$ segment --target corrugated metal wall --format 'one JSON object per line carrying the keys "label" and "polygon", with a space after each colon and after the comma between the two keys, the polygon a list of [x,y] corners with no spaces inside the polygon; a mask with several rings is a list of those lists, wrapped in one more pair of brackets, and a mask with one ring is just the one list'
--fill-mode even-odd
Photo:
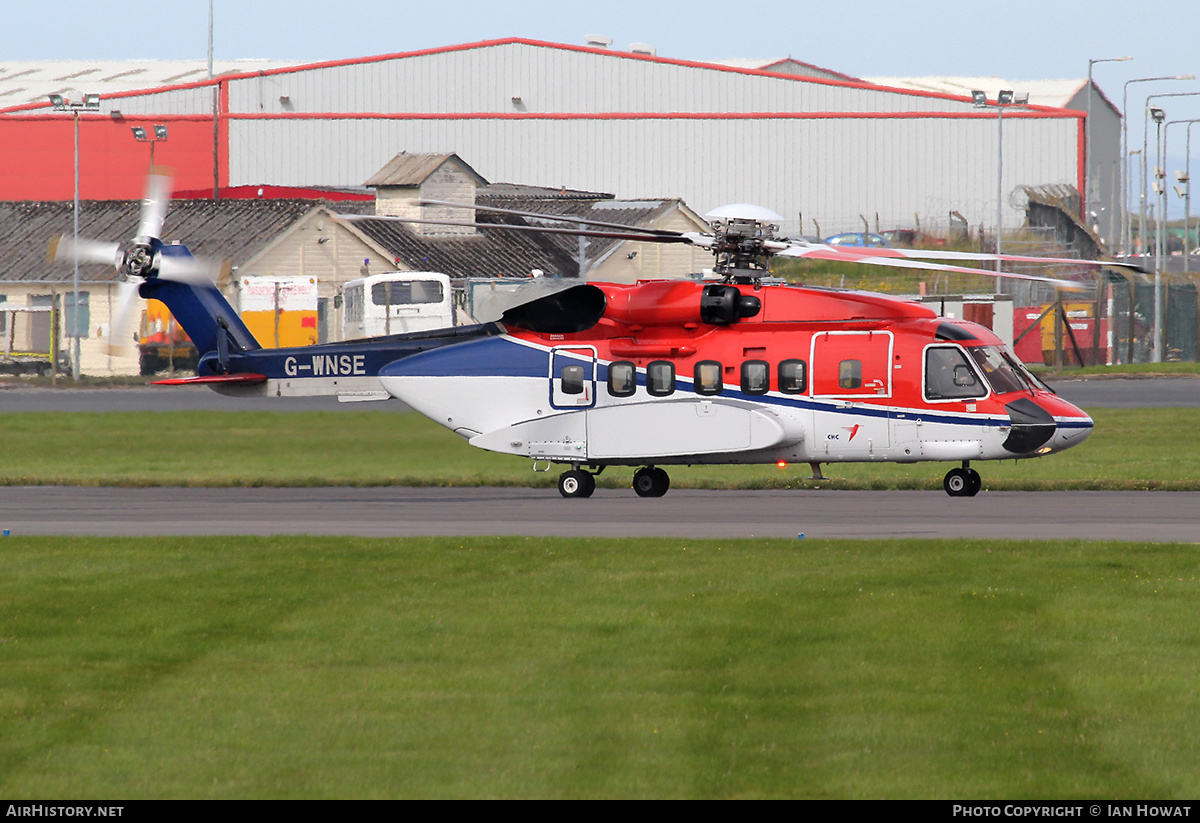
{"label": "corrugated metal wall", "polygon": [[[987,120],[832,120],[791,121],[681,120],[445,120],[233,121],[230,130],[230,185],[272,182],[290,186],[363,182],[398,152],[456,152],[488,180],[604,191],[631,198],[678,196],[702,214],[725,203],[748,202],[768,206],[793,221],[802,212],[807,224],[815,217],[826,232],[861,229],[860,213],[873,223],[877,212],[884,228],[912,225],[915,213],[926,226],[946,220],[949,210],[959,210],[973,225],[995,223],[997,125]],[[1072,119],[1005,122],[1005,194],[1021,183],[1075,182],[1077,127]],[[1006,224],[1019,225],[1024,215],[1006,206]]]}
{"label": "corrugated metal wall", "polygon": [[[398,152],[456,152],[488,180],[608,191],[623,197],[681,197],[700,213],[729,202],[754,202],[787,216],[785,231],[798,232],[797,215],[804,214],[806,234],[816,217],[825,233],[862,228],[860,213],[885,228],[913,225],[915,213],[926,227],[946,220],[949,210],[959,210],[974,225],[994,226],[996,209],[997,122],[965,100],[762,75],[522,41],[442,50],[394,58],[264,74],[228,81],[228,184],[341,185],[362,183]],[[1028,119],[1011,112],[1004,120],[1004,200],[1017,185],[1078,184],[1079,123],[1075,115],[1050,109]],[[211,91],[196,88],[141,99],[149,111],[167,105],[181,114],[210,111]],[[1005,225],[1018,226],[1024,215],[1005,204]],[[142,104],[126,98],[120,108],[133,112]]]}
{"label": "corrugated metal wall", "polygon": [[[285,111],[278,98],[287,96],[294,112],[374,111],[383,112],[693,112],[836,111],[969,111],[970,104],[939,97],[755,74],[675,62],[637,59],[624,54],[595,52],[517,43],[295,71],[276,72],[231,83],[230,109],[235,112]],[[515,106],[512,97],[519,96],[522,104]]]}

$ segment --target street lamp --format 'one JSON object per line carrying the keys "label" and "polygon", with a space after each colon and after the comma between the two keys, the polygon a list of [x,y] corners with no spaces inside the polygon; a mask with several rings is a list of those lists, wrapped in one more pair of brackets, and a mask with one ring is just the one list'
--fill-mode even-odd
{"label": "street lamp", "polygon": [[[1163,352],[1162,317],[1161,285],[1162,273],[1161,247],[1162,207],[1159,206],[1156,224],[1155,248],[1154,331],[1154,349],[1153,362],[1161,363]],[[1157,197],[1161,199],[1165,190],[1162,180],[1161,157],[1161,139],[1162,125],[1165,119],[1165,112],[1160,108],[1148,108],[1148,115],[1153,118],[1156,124],[1156,159],[1154,188]]]}
{"label": "street lamp", "polygon": [[[1188,124],[1188,151],[1190,155],[1190,126],[1200,119],[1171,120],[1164,123],[1165,115],[1162,109],[1151,109],[1151,114],[1161,132],[1161,145],[1156,147],[1155,190],[1159,204],[1156,225],[1155,306],[1155,362],[1160,362],[1163,352],[1161,276],[1162,268],[1162,257],[1166,255],[1168,238],[1164,236],[1163,228],[1164,224],[1169,228],[1168,205],[1169,199],[1165,183],[1165,168],[1167,157],[1169,126],[1184,123]],[[1176,191],[1185,201],[1184,252],[1184,268],[1186,273],[1188,269],[1188,258],[1187,233],[1190,220],[1190,156],[1188,160],[1188,172],[1176,172],[1178,183],[1187,187],[1187,192],[1182,191],[1180,185],[1175,186]]]}
{"label": "street lamp", "polygon": [[[1019,97],[1014,97],[1013,90],[999,90],[994,104],[988,104],[986,93],[980,89],[971,91],[973,105],[977,108],[994,108],[997,112],[998,135],[997,174],[997,211],[996,234],[996,255],[1001,254],[1002,243],[1001,238],[1003,198],[1003,187],[1002,183],[1003,171],[1003,113],[1004,107],[1014,105],[1024,105],[1028,103],[1028,94],[1023,94]],[[1001,271],[1002,266],[1001,261],[996,260],[996,270]]]}
{"label": "street lamp", "polygon": [[[79,97],[74,101],[61,94],[50,94],[49,99],[54,111],[68,111],[72,113],[74,122],[74,186],[73,233],[75,248],[79,246],[79,118],[82,111],[95,112],[100,110],[100,94],[75,94]],[[68,316],[71,322],[67,324],[68,336],[73,337],[72,358],[72,379],[77,382],[80,377],[80,338],[81,314],[79,294],[79,264],[77,255],[73,255],[72,300],[72,312]],[[51,352],[52,359],[55,353]]]}
{"label": "street lamp", "polygon": [[1146,98],[1144,122],[1144,132],[1142,166],[1142,183],[1141,202],[1139,218],[1140,224],[1140,240],[1144,250],[1145,246],[1146,224],[1145,211],[1148,194],[1145,188],[1149,179],[1147,170],[1148,158],[1148,140],[1149,122],[1151,114],[1150,100],[1168,97],[1195,96],[1200,95],[1200,92],[1182,92],[1180,93],[1163,93],[1150,95]]}
{"label": "street lamp", "polygon": [[1134,153],[1129,147],[1127,131],[1128,129],[1127,104],[1128,86],[1134,83],[1173,80],[1187,80],[1194,79],[1194,75],[1169,76],[1138,78],[1127,81],[1124,85],[1121,111],[1122,117],[1122,162],[1120,172],[1122,228],[1122,253],[1128,256],[1130,252],[1131,240],[1131,221],[1128,206],[1128,196],[1129,182],[1126,178],[1126,166],[1125,159]]}
{"label": "street lamp", "polygon": [[1096,63],[1129,61],[1134,58],[1127,56],[1114,58],[1089,59],[1087,87],[1087,101],[1085,134],[1086,182],[1084,195],[1086,208],[1091,208],[1096,189],[1091,171],[1093,164],[1091,137],[1093,128],[1092,123],[1093,67]]}
{"label": "street lamp", "polygon": [[168,135],[168,131],[166,126],[157,124],[153,126],[154,137],[150,137],[144,127],[138,126],[131,127],[132,133],[137,141],[150,143],[150,168],[152,174],[155,167],[154,156],[155,144],[158,142],[166,142]]}
{"label": "street lamp", "polygon": [[1185,158],[1185,170],[1182,182],[1186,188],[1185,202],[1184,249],[1184,271],[1186,276],[1190,270],[1189,238],[1190,226],[1190,201],[1191,197],[1190,174],[1190,135],[1192,126],[1197,123],[1200,119],[1187,120]]}

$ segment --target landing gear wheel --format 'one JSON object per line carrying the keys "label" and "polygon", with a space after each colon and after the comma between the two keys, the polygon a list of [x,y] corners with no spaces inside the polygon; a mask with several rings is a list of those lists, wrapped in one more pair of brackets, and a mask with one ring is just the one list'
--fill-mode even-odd
{"label": "landing gear wheel", "polygon": [[558,488],[561,495],[568,498],[574,497],[585,498],[590,497],[595,489],[595,479],[591,473],[577,469],[567,471],[560,475],[558,482]]}
{"label": "landing gear wheel", "polygon": [[982,486],[982,480],[980,475],[975,469],[967,469],[967,471],[970,476],[970,482],[969,491],[967,495],[972,497],[978,494]]}
{"label": "landing gear wheel", "polygon": [[973,469],[967,468],[957,468],[947,472],[944,479],[944,489],[948,495],[956,497],[962,496],[973,497],[980,491],[982,483],[979,473]]}
{"label": "landing gear wheel", "polygon": [[666,493],[670,485],[669,475],[663,469],[655,467],[644,467],[635,473],[632,484],[635,491],[640,497],[661,497]]}

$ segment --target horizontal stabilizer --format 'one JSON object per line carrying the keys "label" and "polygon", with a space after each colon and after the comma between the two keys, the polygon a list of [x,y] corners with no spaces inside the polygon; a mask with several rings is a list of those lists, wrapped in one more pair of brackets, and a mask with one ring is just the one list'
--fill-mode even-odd
{"label": "horizontal stabilizer", "polygon": [[390,400],[391,396],[387,391],[381,390],[363,390],[365,391],[343,392],[337,392],[337,398],[339,402],[357,402],[380,401]]}
{"label": "horizontal stabilizer", "polygon": [[215,375],[180,378],[173,378],[156,381],[152,381],[154,385],[168,385],[173,386],[184,385],[235,384],[259,384],[265,382],[268,378],[263,374],[248,372],[244,373],[225,375]]}

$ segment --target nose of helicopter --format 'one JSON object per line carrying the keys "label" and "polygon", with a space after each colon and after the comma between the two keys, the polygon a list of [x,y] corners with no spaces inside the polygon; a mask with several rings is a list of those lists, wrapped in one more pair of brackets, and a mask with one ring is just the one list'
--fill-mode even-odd
{"label": "nose of helicopter", "polygon": [[1056,425],[1055,434],[1047,445],[1051,447],[1051,451],[1059,451],[1079,444],[1086,440],[1092,432],[1094,424],[1092,418],[1079,408],[1056,397],[1055,404],[1061,408],[1053,412]]}
{"label": "nose of helicopter", "polygon": [[1021,398],[1006,405],[1012,429],[1004,444],[1004,448],[1016,454],[1031,454],[1044,455],[1064,450],[1083,442],[1092,433],[1093,420],[1079,408],[1055,395],[1039,393],[1035,398]]}

